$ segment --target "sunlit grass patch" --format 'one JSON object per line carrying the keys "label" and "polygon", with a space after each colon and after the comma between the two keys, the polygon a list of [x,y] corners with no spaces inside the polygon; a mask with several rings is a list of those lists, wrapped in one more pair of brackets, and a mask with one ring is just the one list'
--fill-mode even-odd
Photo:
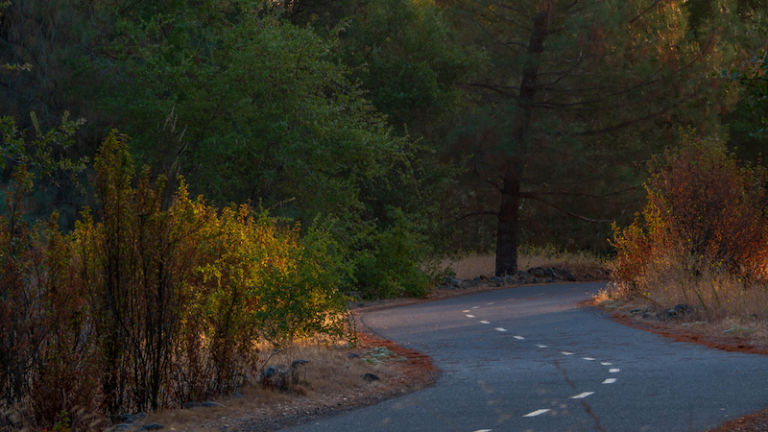
{"label": "sunlit grass patch", "polygon": [[[594,274],[598,270],[604,269],[604,260],[588,252],[566,252],[553,247],[541,247],[526,246],[520,248],[518,252],[518,267],[521,271],[536,267],[552,267],[565,268],[576,274]],[[482,276],[489,277],[494,275],[495,269],[495,255],[491,253],[483,254],[472,253],[464,256],[442,260],[439,265],[443,269],[447,268],[453,271],[457,279],[471,279]]]}

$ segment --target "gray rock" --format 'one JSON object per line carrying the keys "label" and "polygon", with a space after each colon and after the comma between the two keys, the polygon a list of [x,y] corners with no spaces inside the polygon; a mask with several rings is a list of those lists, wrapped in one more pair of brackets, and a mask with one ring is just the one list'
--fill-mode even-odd
{"label": "gray rock", "polygon": [[630,311],[631,314],[637,314],[641,312],[642,312],[642,310],[638,308],[635,308]]}
{"label": "gray rock", "polygon": [[125,414],[120,414],[117,418],[120,422],[124,424],[128,424],[136,422],[138,420],[136,416],[133,414],[123,413]]}
{"label": "gray rock", "polygon": [[140,430],[148,431],[153,430],[159,430],[164,428],[164,426],[163,425],[154,423],[155,424],[146,424],[142,426]]}
{"label": "gray rock", "polygon": [[502,284],[505,282],[504,279],[501,278],[497,276],[494,276],[490,278],[490,282],[491,281],[497,284]]}
{"label": "gray rock", "polygon": [[669,318],[674,318],[678,316],[678,314],[677,310],[673,308],[666,311],[666,317]]}
{"label": "gray rock", "polygon": [[561,280],[570,281],[576,281],[576,279],[572,272],[570,270],[563,268],[554,268],[555,273],[557,278]]}
{"label": "gray rock", "polygon": [[367,373],[363,375],[363,379],[368,382],[379,381],[380,379],[378,376],[372,373]]}
{"label": "gray rock", "polygon": [[290,368],[292,369],[305,365],[309,363],[309,361],[301,359],[297,359],[292,362]]}
{"label": "gray rock", "polygon": [[538,278],[555,278],[556,276],[555,272],[552,268],[540,267],[533,267],[528,270],[528,273]]}
{"label": "gray rock", "polygon": [[675,310],[677,314],[683,315],[685,314],[689,314],[693,312],[693,308],[690,305],[686,304],[676,304],[673,309]]}
{"label": "gray rock", "polygon": [[452,278],[448,280],[448,284],[457,288],[460,288],[462,285],[462,280],[456,278]]}
{"label": "gray rock", "polygon": [[199,407],[201,407],[203,404],[199,402],[191,401],[183,404],[182,407],[185,409],[191,409]]}
{"label": "gray rock", "polygon": [[263,375],[264,379],[268,379],[276,375],[277,374],[277,370],[276,368],[272,366],[268,366],[265,370]]}
{"label": "gray rock", "polygon": [[349,353],[347,357],[350,359],[355,359],[360,358],[360,355],[357,353]]}
{"label": "gray rock", "polygon": [[239,392],[233,392],[231,395],[232,397],[237,398],[243,398],[243,395]]}
{"label": "gray rock", "polygon": [[126,431],[133,427],[134,427],[134,425],[127,423],[120,423],[112,426],[111,428],[107,429],[108,431],[117,432]]}
{"label": "gray rock", "polygon": [[217,407],[224,407],[226,406],[222,404],[214,401],[206,401],[201,404],[204,407],[212,408]]}
{"label": "gray rock", "polygon": [[270,366],[265,369],[262,379],[262,387],[277,389],[283,391],[288,390],[289,379],[288,381],[289,374],[287,371],[279,369],[272,366]]}

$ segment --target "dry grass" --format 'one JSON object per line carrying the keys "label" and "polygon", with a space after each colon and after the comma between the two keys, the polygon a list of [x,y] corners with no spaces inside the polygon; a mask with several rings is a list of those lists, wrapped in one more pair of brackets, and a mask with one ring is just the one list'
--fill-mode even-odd
{"label": "dry grass", "polygon": [[[671,332],[673,337],[685,335],[713,347],[756,352],[768,351],[768,286],[759,284],[746,284],[738,278],[723,272],[704,272],[696,277],[682,270],[666,267],[663,271],[649,268],[632,291],[618,287],[599,293],[594,299],[596,303],[642,327],[650,326],[663,332]],[[690,305],[694,312],[671,318],[667,316],[666,311],[680,304]]]}
{"label": "dry grass", "polygon": [[[301,343],[288,351],[274,353],[266,364],[286,370],[293,361],[298,359],[310,361],[306,365],[300,366],[300,383],[287,392],[263,388],[253,376],[241,390],[239,395],[214,399],[225,407],[181,409],[155,413],[142,420],[143,424],[157,423],[165,426],[165,430],[197,432],[231,430],[275,430],[303,419],[354,406],[372,403],[394,394],[403,393],[428,384],[429,376],[418,379],[406,379],[405,358],[380,346],[365,344],[354,348],[346,344],[313,343]],[[369,382],[362,378],[367,372],[377,375],[381,380]]]}
{"label": "dry grass", "polygon": [[677,304],[687,304],[696,308],[698,319],[715,323],[722,320],[741,320],[760,323],[768,322],[768,287],[764,284],[748,284],[741,279],[725,272],[705,271],[696,276],[679,269],[659,269],[649,268],[643,277],[638,280],[636,288],[631,293],[617,289],[612,295],[616,298],[625,299],[632,295],[643,298],[649,302],[661,307],[671,307]]}
{"label": "dry grass", "polygon": [[[534,267],[557,267],[566,268],[578,272],[583,272],[605,267],[602,260],[585,252],[577,253],[560,252],[551,248],[533,248],[527,247],[521,249],[518,254],[518,268],[525,270]],[[494,275],[495,269],[495,256],[491,254],[471,254],[463,257],[443,260],[440,264],[440,268],[450,268],[459,279],[471,279],[482,276],[489,277]]]}

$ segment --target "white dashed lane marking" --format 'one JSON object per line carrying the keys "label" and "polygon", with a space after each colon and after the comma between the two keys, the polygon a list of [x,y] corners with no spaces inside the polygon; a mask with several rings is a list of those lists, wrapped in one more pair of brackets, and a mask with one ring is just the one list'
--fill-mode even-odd
{"label": "white dashed lane marking", "polygon": [[593,392],[584,392],[577,395],[571,396],[570,399],[583,399],[595,393]]}
{"label": "white dashed lane marking", "polygon": [[482,429],[474,431],[475,432],[490,432],[493,430],[491,429]]}
{"label": "white dashed lane marking", "polygon": [[540,409],[535,411],[534,411],[527,414],[522,417],[535,417],[541,415],[550,411],[550,409]]}
{"label": "white dashed lane marking", "polygon": [[[539,409],[524,415],[523,417],[536,417],[551,411],[551,409]],[[596,392],[584,392],[570,397],[570,399],[584,399],[594,394]],[[613,384],[617,382],[617,378],[606,378],[600,384]],[[466,309],[461,312],[468,318],[475,318],[475,315],[470,314],[471,310],[470,309]],[[615,374],[620,372],[620,368],[609,368],[609,373]],[[570,356],[575,354],[569,351],[560,351],[561,354],[565,356]],[[521,341],[527,339],[524,337],[516,334],[513,338]],[[491,432],[493,429],[480,429],[472,432]],[[499,332],[507,332],[507,329],[500,327],[496,327],[495,330]],[[582,360],[589,361],[595,361],[596,359],[592,357],[582,357]],[[610,362],[600,362],[601,365],[606,366],[611,366],[614,364]],[[536,344],[537,347],[541,349],[547,348],[549,346],[542,344]],[[480,323],[486,325],[492,324],[491,322],[486,320],[481,320]],[[473,306],[471,309],[479,309],[479,306]],[[491,303],[487,303],[487,305],[493,305],[492,301]]]}

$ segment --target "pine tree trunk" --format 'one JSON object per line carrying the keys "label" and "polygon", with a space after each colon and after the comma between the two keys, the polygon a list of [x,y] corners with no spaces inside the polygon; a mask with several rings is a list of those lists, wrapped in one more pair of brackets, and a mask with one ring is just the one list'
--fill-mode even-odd
{"label": "pine tree trunk", "polygon": [[[518,157],[513,157],[508,161],[504,174],[500,209],[498,215],[496,259],[495,272],[497,276],[517,273],[517,254],[519,227],[519,206],[521,197],[520,180],[523,174],[523,164]],[[529,57],[523,72],[520,86],[518,102],[519,112],[515,120],[514,139],[520,154],[525,155],[527,151],[529,132],[533,114],[533,104],[536,96],[539,64],[537,56],[543,52],[545,41],[548,35],[550,12],[550,3],[544,1],[539,13],[535,16],[527,50]]]}
{"label": "pine tree trunk", "polygon": [[517,273],[517,257],[519,225],[519,216],[520,184],[513,172],[510,169],[505,175],[501,201],[501,206],[498,215],[496,257],[495,274],[500,277]]}

